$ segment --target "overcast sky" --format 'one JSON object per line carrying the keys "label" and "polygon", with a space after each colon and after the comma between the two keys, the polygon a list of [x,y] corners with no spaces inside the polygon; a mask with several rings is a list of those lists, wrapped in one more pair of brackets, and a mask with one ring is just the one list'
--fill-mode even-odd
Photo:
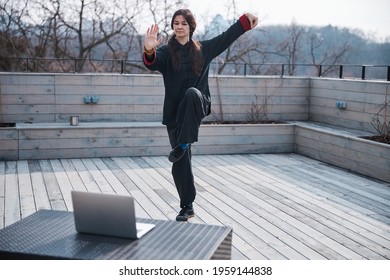
{"label": "overcast sky", "polygon": [[[352,29],[358,28],[367,34],[374,35],[379,39],[390,38],[390,0],[330,0],[324,1],[302,0],[270,0],[266,1],[260,0],[236,0],[237,8],[238,12],[250,12],[257,15],[261,20],[261,24],[289,24],[294,20],[301,25],[314,25],[318,26],[331,25],[341,27],[346,27]],[[220,12],[224,17],[226,14],[227,6],[230,0],[186,0],[189,8],[195,15],[199,24],[202,25],[199,21],[206,16],[211,17]]]}

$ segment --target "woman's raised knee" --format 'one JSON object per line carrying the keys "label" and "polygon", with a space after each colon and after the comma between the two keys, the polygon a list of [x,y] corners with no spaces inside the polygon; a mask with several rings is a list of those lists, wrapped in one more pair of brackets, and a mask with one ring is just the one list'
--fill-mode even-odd
{"label": "woman's raised knee", "polygon": [[190,99],[194,98],[198,99],[202,97],[202,93],[196,88],[192,87],[188,89],[187,90],[185,96],[187,98],[192,98]]}

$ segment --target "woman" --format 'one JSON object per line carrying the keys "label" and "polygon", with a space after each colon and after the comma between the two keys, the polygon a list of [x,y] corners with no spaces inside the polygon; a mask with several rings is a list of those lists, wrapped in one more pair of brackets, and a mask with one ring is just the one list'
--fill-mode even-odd
{"label": "woman", "polygon": [[196,194],[191,162],[191,144],[198,141],[198,135],[199,127],[203,118],[210,114],[210,108],[211,102],[208,81],[209,64],[213,59],[224,51],[238,38],[247,31],[256,27],[258,18],[249,13],[243,15],[226,31],[213,39],[199,42],[191,39],[196,28],[196,20],[189,9],[180,9],[172,16],[171,27],[174,32],[173,36],[169,39],[168,44],[156,49],[162,43],[162,38],[157,38],[158,27],[155,23],[146,32],[143,58],[145,66],[152,71],[159,71],[163,76],[165,88],[165,96],[163,110],[163,119],[162,123],[166,126],[172,150],[168,158],[172,163],[172,174],[179,195],[181,210],[175,219],[178,221],[185,221],[194,216],[193,204]]}

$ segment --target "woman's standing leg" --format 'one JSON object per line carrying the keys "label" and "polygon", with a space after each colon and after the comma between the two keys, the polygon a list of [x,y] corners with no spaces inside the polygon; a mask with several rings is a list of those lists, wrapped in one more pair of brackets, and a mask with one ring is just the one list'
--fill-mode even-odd
{"label": "woman's standing leg", "polygon": [[[177,191],[179,195],[180,203],[180,208],[182,208],[177,218],[177,220],[185,221],[194,215],[193,210],[192,204],[195,199],[196,194],[196,190],[194,182],[194,177],[192,172],[191,153],[191,148],[189,145],[188,149],[181,159],[173,163],[172,168],[172,173],[174,181]],[[176,127],[171,127],[167,126],[167,130],[172,148],[177,147],[177,141],[176,134],[177,136],[177,131]]]}

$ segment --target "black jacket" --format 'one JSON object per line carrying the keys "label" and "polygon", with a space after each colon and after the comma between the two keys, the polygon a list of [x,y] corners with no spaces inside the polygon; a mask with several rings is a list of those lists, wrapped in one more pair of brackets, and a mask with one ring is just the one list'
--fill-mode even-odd
{"label": "black jacket", "polygon": [[250,29],[250,24],[244,14],[240,19],[221,34],[209,40],[201,41],[201,47],[204,63],[203,70],[199,77],[194,74],[191,67],[188,42],[186,45],[180,45],[181,55],[181,67],[179,72],[175,72],[172,65],[170,53],[167,45],[162,46],[156,50],[153,57],[148,59],[144,53],[143,61],[146,67],[150,70],[155,71],[159,71],[163,76],[165,88],[165,94],[163,112],[163,119],[162,123],[166,125],[175,122],[178,106],[188,88],[195,87],[201,91],[204,96],[210,100],[210,93],[208,81],[209,65],[213,59],[219,55],[224,51],[237,39],[243,34]]}

